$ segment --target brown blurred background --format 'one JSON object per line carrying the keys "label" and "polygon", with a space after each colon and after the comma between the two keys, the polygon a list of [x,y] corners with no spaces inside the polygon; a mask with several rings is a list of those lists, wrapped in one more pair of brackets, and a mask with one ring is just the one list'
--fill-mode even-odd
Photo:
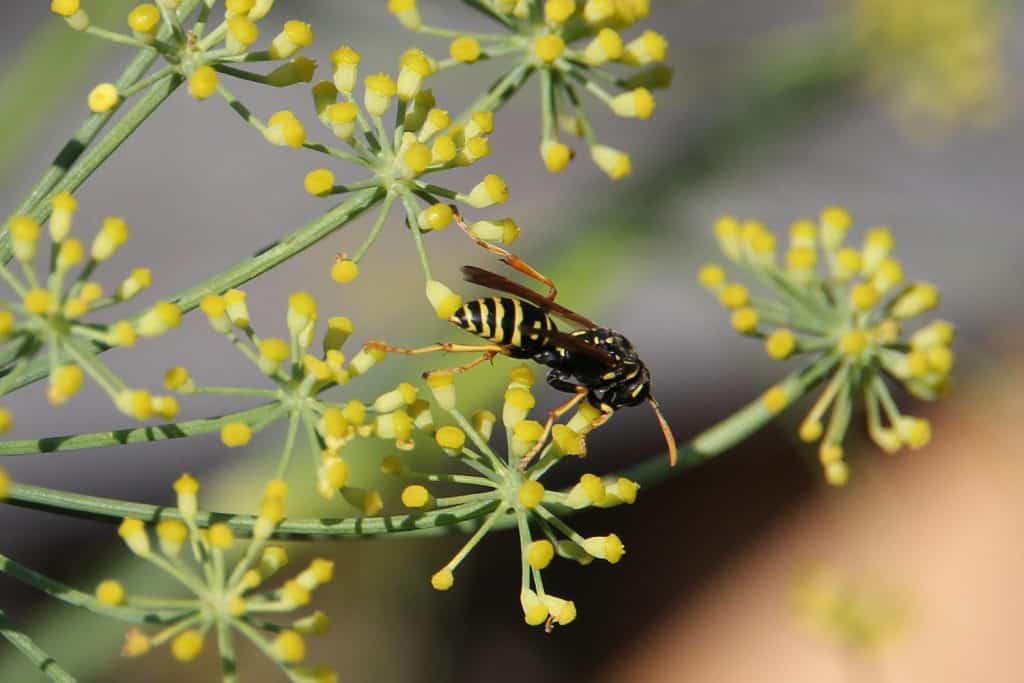
{"label": "brown blurred background", "polygon": [[[618,532],[629,551],[619,566],[557,566],[547,572],[553,592],[575,598],[580,618],[549,636],[523,625],[517,599],[518,554],[512,535],[492,535],[461,569],[457,586],[445,595],[431,591],[426,578],[457,548],[458,539],[342,542],[289,550],[329,555],[339,562],[339,579],[320,599],[336,625],[309,657],[339,667],[342,681],[910,681],[1024,681],[1016,653],[1024,604],[1023,467],[1019,458],[1021,302],[1019,292],[1022,133],[1021,22],[1012,3],[998,3],[1007,79],[990,111],[943,122],[900,108],[873,87],[864,63],[836,67],[831,47],[848,32],[852,2],[722,0],[654,3],[653,24],[670,38],[676,85],[659,96],[655,118],[642,124],[595,116],[602,140],[634,152],[635,177],[613,186],[582,158],[554,183],[536,158],[540,108],[531,87],[498,116],[488,167],[508,177],[514,196],[507,208],[524,229],[520,251],[538,257],[588,243],[588,230],[617,228],[622,238],[595,242],[600,267],[571,269],[606,285],[580,308],[628,335],[643,352],[677,436],[693,436],[761,392],[780,372],[752,342],[731,333],[727,317],[693,281],[698,263],[715,256],[709,226],[723,212],[760,219],[777,230],[834,202],[849,207],[860,227],[891,224],[908,274],[941,286],[942,316],[958,323],[958,367],[954,394],[938,407],[907,406],[934,421],[934,444],[920,452],[893,457],[854,443],[853,481],[843,492],[823,488],[811,449],[796,442],[794,420],[784,419],[718,460],[655,489],[644,489],[635,507],[580,515],[573,524],[589,533]],[[117,260],[119,266],[149,265],[157,278],[150,301],[226,267],[326,210],[327,203],[301,193],[301,175],[323,162],[316,155],[271,148],[215,99],[201,104],[178,92],[79,193],[82,225],[119,212],[135,227],[136,237]],[[369,227],[367,218],[247,286],[257,325],[282,325],[287,294],[301,288],[358,323],[357,341],[384,336],[402,342],[446,337],[450,330],[422,315],[421,279],[410,242],[393,219],[355,284],[342,290],[328,280],[333,252],[356,247]],[[265,459],[282,435],[267,432],[246,452],[225,452],[215,437],[4,461],[16,480],[105,496],[169,503],[170,482],[186,468],[210,483],[206,506],[226,510],[270,469]],[[183,669],[164,650],[130,663],[116,657],[122,626],[51,603],[0,577],[0,606],[83,681],[220,680],[212,656]],[[85,94],[116,72],[130,54],[117,48],[85,52],[89,38],[66,32],[60,68],[81,72],[75,83],[53,94],[39,81],[2,99],[43,95],[53,102],[26,133],[7,143],[0,206],[13,207],[83,116]],[[140,582],[110,526],[2,507],[2,552],[85,590],[111,573]],[[792,599],[802,568],[825,565],[866,595],[882,594],[900,605],[906,621],[890,641],[869,652],[803,623]],[[361,49],[368,69],[391,70],[400,51],[413,44],[440,54],[444,43],[403,33],[379,3],[279,1],[268,27],[294,15],[314,21],[320,61],[341,41]],[[258,384],[257,374],[198,319],[187,318],[179,333],[107,357],[121,375],[154,385],[167,367],[183,362],[208,384]],[[99,394],[85,395],[56,416],[36,388],[16,397],[17,437],[108,428],[112,411]],[[619,414],[593,443],[587,470],[610,470],[657,454],[663,446],[649,414]],[[0,6],[4,79],[35,59],[33,42],[54,20],[41,1]],[[429,240],[435,270],[454,282],[458,266],[482,256],[450,230]],[[262,114],[290,106],[311,124],[306,89],[236,88]],[[456,111],[490,82],[485,67],[433,83],[444,105]],[[473,27],[479,23],[459,2],[421,0],[422,13],[434,24]],[[276,681],[282,677],[258,655],[242,652],[243,681]],[[0,681],[35,681],[38,674],[0,647]],[[889,0],[929,16],[962,0]],[[188,417],[220,413],[239,404],[199,399],[187,405]],[[380,374],[352,391],[366,400],[399,376]],[[409,296],[382,313],[377,298],[384,287]]]}

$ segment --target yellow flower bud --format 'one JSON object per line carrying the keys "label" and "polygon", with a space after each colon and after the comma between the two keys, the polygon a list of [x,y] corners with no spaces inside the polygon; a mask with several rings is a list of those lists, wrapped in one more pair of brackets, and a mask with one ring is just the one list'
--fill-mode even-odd
{"label": "yellow flower bud", "polygon": [[101,83],[93,88],[90,92],[87,99],[88,105],[90,110],[95,113],[105,113],[110,111],[116,107],[120,102],[120,95],[115,85],[110,83]]}
{"label": "yellow flower bud", "polygon": [[458,37],[450,44],[450,56],[455,60],[462,63],[472,63],[478,60],[483,52],[480,43],[475,38],[469,37]]}

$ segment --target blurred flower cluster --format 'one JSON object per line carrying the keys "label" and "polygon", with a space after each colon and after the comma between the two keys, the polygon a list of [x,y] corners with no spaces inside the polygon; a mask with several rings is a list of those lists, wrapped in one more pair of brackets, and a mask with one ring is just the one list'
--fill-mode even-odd
{"label": "blurred flower cluster", "polygon": [[795,615],[807,628],[842,647],[847,652],[863,656],[874,655],[906,634],[910,619],[910,606],[906,594],[873,582],[853,579],[831,566],[822,565],[810,568],[802,572],[793,583],[792,596]]}
{"label": "blurred flower cluster", "polygon": [[[539,151],[547,169],[556,173],[565,169],[576,154],[562,139],[561,132],[581,139],[588,147],[593,162],[614,180],[630,175],[632,165],[628,154],[598,141],[579,93],[584,90],[622,118],[647,119],[654,113],[655,101],[650,90],[669,86],[673,71],[663,64],[667,53],[667,41],[660,33],[649,29],[630,39],[621,34],[649,16],[649,0],[484,0],[466,3],[502,26],[503,33],[482,33],[435,27],[423,22],[415,0],[389,0],[388,8],[407,28],[421,33],[451,39],[448,58],[437,62],[437,70],[492,59],[509,59],[513,64],[491,89],[474,103],[473,111],[494,111],[523,87],[533,74],[539,75],[542,116],[542,140]],[[623,76],[608,68],[616,65],[626,67]]]}
{"label": "blurred flower cluster", "polygon": [[866,58],[871,84],[888,95],[898,113],[906,118],[931,119],[944,127],[965,122],[988,123],[1001,112],[1006,85],[1006,67],[1003,56],[1007,30],[1007,18],[997,2],[990,0],[854,0],[853,9],[856,37]]}
{"label": "blurred flower cluster", "polygon": [[[311,25],[298,20],[288,20],[264,50],[253,49],[261,34],[258,22],[270,12],[275,0],[225,0],[221,20],[211,23],[215,3],[195,0],[160,0],[135,6],[127,15],[128,34],[95,26],[79,0],[52,0],[51,9],[73,29],[119,44],[156,51],[166,62],[165,66],[123,89],[112,83],[102,83],[89,92],[88,103],[91,110],[100,113],[112,110],[126,98],[161,80],[176,78],[187,78],[189,94],[202,101],[223,90],[220,74],[280,87],[311,80],[315,64],[311,60],[294,55],[314,42]],[[258,62],[284,62],[269,74],[261,75],[244,70],[234,65]]]}
{"label": "blurred flower cluster", "polygon": [[[44,353],[49,367],[47,397],[52,406],[61,406],[78,393],[88,375],[111,399],[120,412],[143,421],[155,415],[169,420],[176,416],[179,406],[173,396],[153,396],[146,390],[129,388],[96,354],[98,346],[133,347],[138,339],[162,335],[180,324],[181,312],[175,304],[162,301],[135,319],[106,323],[87,321],[84,317],[130,300],[152,285],[152,274],[148,268],[136,267],[108,294],[94,276],[98,268],[111,259],[129,238],[130,230],[123,217],[107,216],[89,246],[71,233],[78,201],[67,192],[54,196],[48,225],[49,249],[39,250],[44,230],[32,216],[16,216],[10,220],[10,237],[14,259],[21,268],[22,278],[5,264],[0,264],[0,274],[14,297],[0,299],[0,351],[6,373],[0,379],[0,397],[8,393],[30,362]],[[7,408],[0,408],[0,434],[10,430],[13,418]],[[38,272],[36,262],[44,258],[48,266],[43,273]]]}
{"label": "blurred flower cluster", "polygon": [[[763,340],[767,354],[778,361],[806,355],[814,377],[826,378],[825,387],[800,426],[800,438],[808,442],[821,441],[819,455],[828,482],[842,486],[849,476],[842,446],[858,401],[866,407],[870,437],[888,453],[907,446],[915,450],[927,444],[932,433],[927,420],[903,414],[891,394],[891,386],[899,385],[921,400],[934,400],[944,392],[954,363],[952,325],[940,319],[917,327],[908,335],[906,328],[939,303],[939,295],[933,284],[906,281],[901,263],[892,256],[895,240],[887,227],[869,229],[860,247],[848,245],[847,238],[853,222],[849,213],[839,207],[823,210],[819,221],[800,220],[791,225],[788,246],[780,258],[777,237],[760,222],[724,217],[714,228],[722,253],[765,292],[765,296],[730,278],[725,268],[717,264],[704,265],[699,274],[699,282],[716,295],[721,305],[732,311],[732,325],[739,333]],[[764,403],[774,412],[780,412],[796,399],[777,386],[765,394]]]}
{"label": "blurred flower cluster", "polygon": [[335,672],[327,667],[303,665],[306,649],[303,635],[327,633],[330,621],[320,610],[282,625],[279,618],[308,606],[313,592],[333,578],[334,562],[315,558],[310,565],[278,588],[268,590],[263,586],[288,564],[288,555],[283,547],[266,544],[283,516],[287,487],[278,479],[267,484],[251,540],[231,567],[229,559],[240,543],[226,523],[215,523],[202,530],[197,525],[199,483],[186,473],[174,483],[179,519],[163,519],[151,530],[139,519],[125,518],[117,531],[129,549],[192,593],[192,598],[157,598],[131,595],[121,582],[109,578],[96,587],[96,597],[102,604],[147,613],[147,621],[160,623],[164,627],[152,636],[136,628],[128,632],[123,649],[124,656],[137,657],[167,643],[174,658],[188,663],[201,653],[212,630],[222,658],[231,664],[225,671],[235,672],[234,633],[241,635],[282,668],[289,680],[304,683],[329,683],[337,680]]}

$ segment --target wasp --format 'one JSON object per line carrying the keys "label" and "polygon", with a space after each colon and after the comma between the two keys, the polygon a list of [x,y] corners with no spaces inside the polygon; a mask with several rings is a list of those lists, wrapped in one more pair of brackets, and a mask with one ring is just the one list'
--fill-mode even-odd
{"label": "wasp", "polygon": [[[651,375],[631,342],[622,334],[600,325],[555,301],[557,290],[554,283],[513,254],[474,235],[458,213],[454,211],[455,220],[461,229],[480,246],[498,255],[501,261],[549,287],[547,295],[484,269],[468,265],[461,268],[466,281],[512,296],[494,296],[467,301],[448,319],[450,323],[489,342],[471,345],[443,343],[412,349],[395,347],[372,341],[366,346],[388,352],[415,355],[436,352],[479,352],[481,356],[468,364],[452,369],[455,373],[464,372],[499,355],[531,360],[547,367],[546,383],[558,391],[573,394],[572,398],[550,411],[540,439],[522,459],[518,469],[524,470],[549,437],[557,419],[584,401],[602,412],[593,422],[594,428],[602,425],[619,409],[648,403],[652,407],[664,435],[672,466],[677,462],[676,440],[658,402],[651,393]],[[555,317],[575,326],[571,331],[561,331],[556,324]]]}

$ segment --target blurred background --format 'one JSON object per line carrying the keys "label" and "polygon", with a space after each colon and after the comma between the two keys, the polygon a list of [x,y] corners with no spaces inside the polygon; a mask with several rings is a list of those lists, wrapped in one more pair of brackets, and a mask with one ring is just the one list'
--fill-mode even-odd
{"label": "blurred background", "polygon": [[[653,371],[656,391],[679,438],[692,437],[758,394],[783,372],[752,342],[732,333],[726,315],[694,281],[698,264],[716,257],[710,226],[722,213],[760,219],[775,230],[837,202],[850,209],[860,229],[890,224],[908,276],[939,284],[942,314],[958,327],[956,389],[938,406],[906,405],[934,422],[934,443],[920,452],[887,457],[867,442],[855,444],[852,483],[841,492],[823,486],[814,453],[794,437],[801,408],[718,460],[641,495],[635,507],[582,514],[573,523],[587,535],[618,532],[629,552],[618,566],[560,566],[548,571],[551,590],[576,600],[580,619],[549,635],[523,625],[518,602],[518,557],[512,535],[493,534],[460,570],[456,588],[442,595],[431,590],[427,578],[458,548],[459,539],[288,544],[294,556],[326,555],[338,561],[338,577],[317,603],[333,617],[333,633],[314,642],[309,659],[338,666],[343,681],[965,681],[1019,681],[1019,620],[1024,611],[1024,465],[1019,457],[1024,370],[1019,273],[1024,244],[1019,223],[1024,152],[1021,21],[1014,3],[977,0],[741,0],[654,2],[650,25],[669,36],[676,84],[660,94],[654,119],[640,123],[594,116],[601,140],[634,153],[634,176],[613,185],[583,157],[554,182],[538,159],[540,103],[530,86],[498,115],[492,157],[465,176],[466,188],[485,167],[508,178],[513,194],[507,208],[524,230],[518,250],[559,281],[567,304],[629,335]],[[324,212],[330,204],[300,191],[303,174],[323,163],[315,154],[270,147],[217,99],[197,103],[180,91],[79,191],[80,225],[96,225],[103,215],[122,214],[135,232],[116,266],[151,266],[155,279],[149,302],[223,269]],[[68,31],[42,1],[0,6],[0,207],[14,207],[85,115],[85,97],[96,81],[111,80],[132,53]],[[246,287],[258,329],[283,330],[286,299],[293,290],[308,289],[332,315],[347,314],[357,323],[356,343],[381,336],[402,345],[447,338],[454,332],[423,312],[422,281],[412,244],[395,216],[354,283],[341,288],[328,278],[335,251],[355,250],[370,226],[368,216]],[[203,479],[203,507],[235,510],[251,504],[283,436],[271,429],[242,451],[227,452],[216,437],[9,459],[2,464],[16,480],[97,495],[169,504],[171,481],[185,469]],[[82,681],[219,681],[214,652],[183,669],[163,648],[135,662],[117,656],[124,627],[54,603],[0,576],[0,607]],[[2,552],[87,591],[102,577],[120,577],[131,591],[159,593],[107,525],[3,506],[0,510]],[[267,27],[294,16],[314,22],[318,60],[343,41],[361,49],[367,70],[389,70],[410,44],[443,54],[445,43],[403,32],[381,3],[278,1]],[[260,386],[260,376],[193,315],[175,334],[105,356],[120,375],[156,387],[166,368],[184,363],[202,383]],[[56,414],[37,385],[7,400],[19,420],[12,439],[110,428],[112,411],[102,394],[84,395]],[[624,411],[592,440],[586,471],[610,471],[662,452],[661,434],[646,411]],[[488,259],[451,229],[427,239],[436,273],[454,283],[459,265]],[[262,116],[289,107],[312,125],[307,88],[238,87],[236,91]],[[441,106],[460,111],[499,72],[486,66],[434,79]],[[421,367],[396,361],[347,388],[346,396],[369,399]],[[452,0],[421,0],[422,13],[432,25],[482,27],[475,14]],[[0,681],[35,681],[40,677],[6,644],[0,648]],[[257,653],[241,652],[243,681],[282,680]],[[118,28],[132,3],[112,0],[89,7],[97,23]],[[239,402],[185,401],[186,418],[237,410]],[[383,445],[349,458],[366,482],[376,475]],[[495,397],[503,373],[473,380]]]}

